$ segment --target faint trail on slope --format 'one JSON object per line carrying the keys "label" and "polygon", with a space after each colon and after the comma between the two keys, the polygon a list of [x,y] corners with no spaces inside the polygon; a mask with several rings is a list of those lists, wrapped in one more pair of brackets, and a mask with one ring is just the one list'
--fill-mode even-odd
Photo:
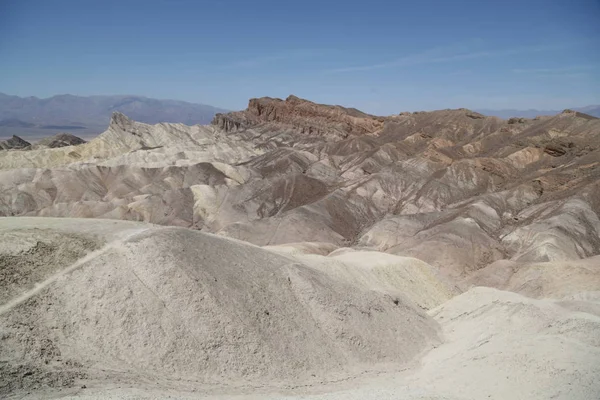
{"label": "faint trail on slope", "polygon": [[100,249],[91,252],[75,262],[70,266],[49,277],[40,283],[37,283],[34,288],[28,291],[0,306],[0,315],[2,315],[24,302],[33,297],[61,277],[70,273],[96,257],[105,253],[110,250],[114,249],[121,245],[131,238],[150,229],[151,228],[145,228],[141,229],[138,229],[124,237],[109,243]]}

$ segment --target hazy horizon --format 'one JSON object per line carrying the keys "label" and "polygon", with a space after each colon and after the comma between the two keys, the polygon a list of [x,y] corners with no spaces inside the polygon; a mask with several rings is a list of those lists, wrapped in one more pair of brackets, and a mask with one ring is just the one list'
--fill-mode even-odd
{"label": "hazy horizon", "polygon": [[[575,109],[584,112],[586,108],[600,108],[600,104],[588,104],[575,106],[567,105],[554,109],[547,109],[525,108],[521,109],[515,108],[500,108],[496,109],[488,108],[473,108],[473,111],[481,112],[485,114],[486,111],[490,115],[501,116],[500,114],[513,112],[530,113],[544,113],[541,115],[549,115],[559,113],[567,109]],[[177,102],[219,108],[209,104],[190,102],[183,100],[171,98],[167,99],[163,98],[159,99],[141,95],[133,94],[120,94],[92,95],[86,96],[76,95],[69,93],[58,93],[47,97],[29,96],[19,96],[4,92],[0,90],[0,95],[15,96],[25,99],[30,98],[35,98],[41,101],[45,101],[56,97],[67,96],[71,96],[87,98],[112,98],[116,97],[129,98],[144,98],[150,100],[155,100],[169,102]],[[400,110],[396,112],[387,115],[399,114],[399,112],[432,111],[448,109],[448,107],[443,108],[427,109],[416,109]],[[220,109],[221,112],[240,111],[246,108],[246,105],[239,109]],[[339,103],[338,105],[346,107],[354,107],[353,104]],[[288,96],[284,96],[279,99],[283,100]],[[310,98],[305,100],[313,101]],[[516,114],[511,116],[521,116]],[[455,107],[458,108],[465,108],[463,107]],[[508,118],[507,116],[502,118]]]}
{"label": "hazy horizon", "polygon": [[593,0],[578,0],[563,4],[534,0],[523,2],[447,2],[430,0],[417,3],[380,1],[339,5],[313,1],[291,4],[272,1],[176,2],[109,1],[94,3],[66,0],[51,2],[28,0],[4,5],[0,20],[0,52],[3,56],[0,91],[13,95],[45,98],[64,93],[83,96],[130,94],[152,98],[179,100],[233,110],[245,108],[248,98],[266,96],[285,98],[290,93],[319,103],[349,105],[374,114],[387,115],[406,110],[425,110],[464,107],[474,109],[527,109],[554,110],[600,104],[600,30],[596,19],[600,14],[600,3]]}

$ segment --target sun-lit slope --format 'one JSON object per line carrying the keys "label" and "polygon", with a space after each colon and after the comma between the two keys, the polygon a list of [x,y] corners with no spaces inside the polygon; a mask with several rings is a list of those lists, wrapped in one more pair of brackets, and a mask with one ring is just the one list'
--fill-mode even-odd
{"label": "sun-lit slope", "polygon": [[561,298],[580,293],[587,292],[600,291],[600,255],[579,260],[540,262],[519,262],[504,260],[498,261],[478,271],[465,282],[466,285],[488,286],[520,293],[529,297],[538,298]]}
{"label": "sun-lit slope", "polygon": [[95,163],[111,165],[133,165],[137,164],[150,166],[189,163],[185,160],[204,161],[224,161],[230,163],[246,159],[248,156],[256,154],[247,143],[229,139],[213,127],[197,125],[187,126],[182,124],[166,123],[151,125],[136,122],[119,113],[114,113],[107,130],[89,142],[82,145],[40,150],[1,152],[0,157],[0,169],[31,168],[46,168],[63,166],[78,163]]}
{"label": "sun-lit slope", "polygon": [[[597,398],[600,393],[600,382],[596,378],[600,371],[600,317],[564,307],[564,302],[531,299],[517,294],[488,288],[474,288],[429,312],[443,328],[445,342],[427,354],[417,367],[401,374],[390,374],[325,389],[315,388],[313,393],[263,396],[268,399],[346,400],[385,399],[421,400],[426,399],[446,400],[503,399],[537,399],[584,400]],[[591,305],[599,303],[588,300],[586,304]]]}
{"label": "sun-lit slope", "polygon": [[[131,378],[141,373],[149,379],[154,376],[215,382],[225,379],[243,378],[296,379],[370,368],[378,363],[407,362],[439,342],[437,325],[411,302],[380,291],[338,280],[314,267],[254,246],[185,229],[102,221],[96,234],[91,220],[24,219],[23,228],[11,217],[0,221],[4,257],[8,254],[39,263],[49,257],[56,261],[51,265],[41,265],[43,274],[28,274],[23,279],[27,284],[14,285],[4,294],[0,312],[2,386],[5,394],[20,389],[31,389],[64,384],[68,386],[77,380],[102,378],[114,371]],[[81,252],[65,254],[65,243]],[[114,225],[115,237],[110,238],[110,224]]]}
{"label": "sun-lit slope", "polygon": [[116,113],[107,131],[87,144],[56,149],[0,152],[0,214],[126,219],[195,228],[264,246],[303,242],[320,242],[342,247],[359,246],[401,256],[415,257],[441,270],[446,275],[458,281],[500,259],[521,262],[565,261],[600,255],[600,200],[600,119],[569,111],[551,117],[503,120],[464,109],[409,113],[385,117],[372,116],[353,109],[318,104],[292,96],[285,100],[266,98],[251,100],[247,110],[217,116],[212,126],[186,126],[179,124],[142,125]]}
{"label": "sun-lit slope", "polygon": [[199,219],[195,212],[196,202],[204,203],[202,195],[202,187],[222,187],[226,190],[231,186],[238,185],[238,180],[243,180],[244,170],[213,163],[200,162],[192,165],[151,168],[124,165],[112,167],[107,166],[87,165],[75,168],[62,168],[38,170],[28,169],[0,171],[0,209],[4,215],[35,215],[57,217],[113,218],[120,219],[141,220],[168,225],[194,226]]}
{"label": "sun-lit slope", "polygon": [[[198,218],[194,218],[195,202],[203,200],[196,197],[195,185],[227,188],[245,182],[253,173],[246,168],[227,164],[261,152],[250,150],[250,144],[228,139],[214,132],[212,127],[186,126],[175,124],[160,124],[152,126],[131,121],[119,114],[115,114],[108,130],[88,144],[51,149],[16,152],[3,152],[0,156],[0,163],[18,160],[16,165],[3,164],[6,169],[0,171],[0,212],[4,215],[33,215],[71,217],[88,217],[142,220],[169,225],[193,226]],[[62,156],[74,153],[79,155],[75,158]],[[21,168],[37,166],[41,168]]]}
{"label": "sun-lit slope", "polygon": [[[356,135],[322,144],[311,134],[311,143],[288,134],[255,133],[253,137],[269,136],[282,147],[295,142],[294,147],[313,154],[313,159],[288,158],[272,150],[261,156],[262,160],[288,160],[276,179],[285,183],[289,197],[273,204],[286,204],[297,186],[287,170],[313,177],[312,165],[320,165],[319,171],[331,170],[329,174],[316,179],[327,183],[328,193],[305,198],[304,205],[286,209],[276,208],[258,215],[213,225],[219,233],[264,245],[270,245],[304,241],[326,241],[343,246],[357,243],[400,255],[415,256],[447,271],[451,276],[462,276],[500,259],[523,259],[529,257],[533,260],[580,258],[600,253],[600,248],[594,239],[598,234],[596,194],[600,180],[600,154],[596,143],[600,131],[600,120],[567,111],[557,116],[531,120],[523,119],[504,121],[462,109],[406,114],[386,118],[384,130],[374,135]],[[244,207],[257,196],[248,196],[236,201],[236,197],[227,198],[236,207]],[[273,123],[270,129],[288,133],[290,129],[288,121]],[[262,132],[262,125],[243,128],[241,134],[252,137],[252,132]],[[261,200],[253,209],[269,210],[269,203]],[[569,222],[573,218],[588,227],[584,231]],[[542,204],[548,204],[549,213],[538,212]],[[561,235],[560,244],[552,242]],[[258,190],[265,199],[265,189]],[[260,165],[265,172],[264,161]]]}
{"label": "sun-lit slope", "polygon": [[516,398],[539,399],[595,399],[600,393],[600,383],[596,378],[600,372],[600,317],[592,314],[570,310],[559,303],[547,300],[534,300],[517,294],[486,288],[475,288],[445,303],[429,313],[442,325],[446,343],[430,353],[423,359],[421,368],[409,384],[425,389],[423,395],[430,394],[433,398],[462,399],[479,399],[486,398],[499,399]]}
{"label": "sun-lit slope", "polygon": [[460,293],[459,289],[438,275],[438,271],[433,267],[418,259],[393,255],[374,251],[355,250],[346,248],[336,249],[325,243],[297,243],[289,245],[266,246],[267,249],[281,253],[330,275],[334,280],[348,283],[367,290],[374,290],[394,296],[407,299],[423,309],[429,309],[437,306],[454,296]]}
{"label": "sun-lit slope", "polygon": [[600,243],[599,239],[600,225],[594,199],[598,192],[598,184],[594,183],[577,193],[573,193],[571,198],[530,204],[540,197],[533,186],[522,186],[515,189],[482,196],[466,204],[440,212],[386,217],[369,229],[361,238],[360,244],[374,247],[379,250],[395,254],[417,257],[438,267],[453,276],[462,276],[497,260],[508,259],[518,261],[551,261],[574,260],[600,254]]}
{"label": "sun-lit slope", "polygon": [[[394,370],[374,375],[365,374],[354,379],[342,380],[333,384],[309,383],[291,388],[271,387],[272,381],[253,387],[236,388],[222,387],[218,389],[195,386],[190,381],[138,380],[134,385],[116,380],[89,385],[84,389],[74,389],[66,397],[64,391],[54,393],[56,397],[73,399],[174,398],[199,399],[288,399],[333,400],[394,399],[417,400],[429,399],[446,400],[466,400],[483,399],[502,400],[510,398],[576,400],[596,399],[600,391],[600,387],[597,377],[600,372],[600,316],[589,311],[600,306],[599,297],[579,298],[580,309],[573,309],[573,302],[531,299],[517,294],[488,288],[474,288],[430,311],[430,315],[442,326],[444,340],[416,363],[400,371]],[[34,398],[51,393],[33,391]]]}

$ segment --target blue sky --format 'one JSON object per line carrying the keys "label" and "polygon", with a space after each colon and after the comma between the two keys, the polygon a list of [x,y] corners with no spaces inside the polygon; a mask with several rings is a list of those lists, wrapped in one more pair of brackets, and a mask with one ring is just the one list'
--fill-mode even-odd
{"label": "blue sky", "polygon": [[198,102],[233,109],[244,109],[249,98],[262,96],[283,97],[292,94],[319,102],[353,106],[379,115],[403,111],[448,108],[519,108],[557,109],[600,103],[600,0],[453,1],[449,0],[391,1],[276,0],[230,1],[146,0],[76,0],[0,0],[0,93],[46,97],[58,94],[134,94]]}

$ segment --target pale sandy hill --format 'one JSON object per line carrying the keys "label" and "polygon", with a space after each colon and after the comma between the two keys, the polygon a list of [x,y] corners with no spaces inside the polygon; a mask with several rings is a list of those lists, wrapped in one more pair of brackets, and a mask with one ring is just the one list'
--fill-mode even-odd
{"label": "pale sandy hill", "polygon": [[[40,276],[19,269],[13,273],[22,275],[3,297],[0,313],[2,368],[0,387],[4,395],[48,387],[69,386],[81,381],[119,376],[123,379],[135,379],[138,375],[212,383],[233,380],[296,380],[317,377],[322,380],[337,374],[368,369],[382,363],[405,363],[440,342],[437,325],[419,309],[400,297],[339,281],[312,267],[257,247],[184,229],[113,224],[117,239],[107,237],[104,223],[97,234],[91,227],[95,222],[82,220],[62,225],[63,220],[37,219],[36,228],[0,229],[5,248],[17,246],[23,248],[15,255],[35,260],[52,256],[56,261]],[[57,239],[61,235],[66,242],[76,235],[82,243],[77,249],[92,250],[104,239],[108,244],[82,258],[66,256]],[[3,219],[0,223],[14,227],[15,219]]]}
{"label": "pale sandy hill", "polygon": [[[422,358],[419,364],[400,371],[392,370],[374,375],[365,374],[354,378],[327,384],[307,384],[291,388],[270,388],[266,382],[260,387],[208,389],[187,387],[185,382],[169,385],[141,381],[134,385],[123,382],[104,383],[86,388],[60,392],[44,392],[47,396],[70,399],[157,399],[169,398],[222,400],[226,399],[247,400],[251,399],[362,400],[366,399],[435,400],[526,399],[591,400],[600,396],[600,381],[596,378],[600,373],[600,317],[586,312],[571,310],[561,302],[531,299],[517,294],[488,288],[474,288],[429,312],[442,328],[445,341]],[[585,304],[600,306],[599,298],[585,300]]]}

